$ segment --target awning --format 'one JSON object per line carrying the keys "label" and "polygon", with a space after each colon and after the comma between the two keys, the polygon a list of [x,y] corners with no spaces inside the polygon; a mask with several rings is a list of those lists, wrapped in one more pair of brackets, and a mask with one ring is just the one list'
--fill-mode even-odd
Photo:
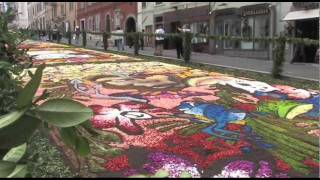
{"label": "awning", "polygon": [[283,20],[285,21],[289,21],[296,20],[304,19],[319,18],[319,13],[320,13],[319,9],[310,9],[310,10],[294,11],[288,13]]}

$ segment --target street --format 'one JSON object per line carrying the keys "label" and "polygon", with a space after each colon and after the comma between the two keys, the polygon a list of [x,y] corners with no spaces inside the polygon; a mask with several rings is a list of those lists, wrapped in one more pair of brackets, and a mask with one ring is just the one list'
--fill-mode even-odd
{"label": "street", "polygon": [[[193,177],[316,177],[319,173],[319,139],[320,135],[319,122],[319,90],[304,89],[278,84],[269,84],[245,77],[234,77],[230,75],[164,63],[80,48],[71,47],[66,45],[28,40],[20,47],[30,48],[28,54],[34,56],[33,61],[35,65],[46,63],[41,85],[36,94],[40,95],[46,88],[51,97],[71,98],[93,109],[95,116],[90,120],[95,132],[86,132],[91,144],[91,152],[84,162],[92,176],[101,177],[126,177],[134,175],[143,175],[148,176],[155,175],[160,170],[167,172],[169,177],[180,177],[184,175]],[[316,78],[307,74],[305,78]],[[199,57],[195,53],[192,57]],[[25,81],[31,79],[26,76]]]}

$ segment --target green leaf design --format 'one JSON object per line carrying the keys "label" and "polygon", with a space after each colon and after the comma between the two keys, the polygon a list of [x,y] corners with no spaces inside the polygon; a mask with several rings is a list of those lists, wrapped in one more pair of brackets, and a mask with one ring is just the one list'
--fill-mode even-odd
{"label": "green leaf design", "polygon": [[11,64],[7,62],[3,61],[0,61],[0,69],[3,68],[10,68],[11,66]]}
{"label": "green leaf design", "polygon": [[160,170],[155,173],[155,175],[149,177],[161,178],[168,177],[169,176],[169,172],[165,170],[160,169]]}
{"label": "green leaf design", "polygon": [[15,122],[16,121],[25,113],[26,109],[27,108],[20,110],[11,112],[0,117],[0,129],[1,129]]}
{"label": "green leaf design", "polygon": [[25,115],[13,123],[8,126],[5,127],[0,130],[0,149],[9,149],[13,147],[15,147],[24,143],[27,141],[38,127],[38,126],[41,122],[42,121],[38,119],[30,116]]}
{"label": "green leaf design", "polygon": [[67,128],[61,128],[60,130],[60,134],[63,141],[69,146],[73,148],[75,148],[77,139],[77,136],[76,131],[74,127],[71,127]]}
{"label": "green leaf design", "polygon": [[37,68],[37,69],[33,77],[28,83],[20,92],[18,96],[17,101],[18,108],[21,108],[26,106],[27,105],[32,104],[32,100],[40,84],[42,76],[43,71],[45,67],[44,63]]}
{"label": "green leaf design", "polygon": [[134,175],[128,177],[130,178],[148,178],[148,176],[146,175],[141,175],[143,174],[139,175]]}
{"label": "green leaf design", "polygon": [[76,149],[79,154],[79,155],[83,156],[87,156],[90,152],[90,147],[87,139],[83,137],[79,136],[77,139],[76,144]]}
{"label": "green leaf design", "polygon": [[180,178],[192,178],[192,175],[186,171],[183,171],[180,176]]}
{"label": "green leaf design", "polygon": [[91,109],[78,102],[68,99],[52,99],[54,100],[49,100],[37,107],[35,111],[39,118],[49,123],[59,127],[69,127],[77,125],[82,123],[90,119],[93,115],[93,113]]}
{"label": "green leaf design", "polygon": [[0,161],[0,178],[4,178],[11,174],[11,172],[13,172],[16,166],[16,164],[12,162],[2,161]]}
{"label": "green leaf design", "polygon": [[24,178],[28,172],[27,165],[17,165],[13,172],[9,175],[8,174],[7,178]]}
{"label": "green leaf design", "polygon": [[22,158],[26,151],[27,145],[26,143],[25,143],[21,145],[13,148],[8,152],[7,153],[3,158],[4,161],[8,161],[17,163],[17,162]]}

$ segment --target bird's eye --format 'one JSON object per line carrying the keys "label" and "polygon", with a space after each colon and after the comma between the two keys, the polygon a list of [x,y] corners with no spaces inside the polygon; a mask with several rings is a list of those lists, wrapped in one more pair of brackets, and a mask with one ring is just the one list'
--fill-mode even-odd
{"label": "bird's eye", "polygon": [[121,115],[131,119],[146,119],[151,118],[151,116],[145,113],[138,112],[132,111],[125,111],[127,112],[122,112]]}

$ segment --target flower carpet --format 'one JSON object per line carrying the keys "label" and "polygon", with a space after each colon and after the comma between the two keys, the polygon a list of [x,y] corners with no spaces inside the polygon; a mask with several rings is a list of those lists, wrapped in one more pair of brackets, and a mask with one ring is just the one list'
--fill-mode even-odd
{"label": "flower carpet", "polygon": [[234,77],[227,74],[223,74],[158,62],[144,61],[125,56],[116,55],[55,44],[30,41],[21,46],[30,48],[29,54],[33,56],[35,64],[39,63],[56,64],[45,68],[39,94],[46,88],[51,97],[68,97],[80,102],[93,109],[95,114],[90,121],[94,129],[94,133],[87,131],[88,136],[91,140],[91,152],[85,161],[91,173],[98,177],[123,177],[143,175],[150,176],[157,174],[160,170],[167,172],[169,177],[277,177],[318,177],[319,169],[319,90],[302,89],[280,84],[270,84],[242,77]]}

